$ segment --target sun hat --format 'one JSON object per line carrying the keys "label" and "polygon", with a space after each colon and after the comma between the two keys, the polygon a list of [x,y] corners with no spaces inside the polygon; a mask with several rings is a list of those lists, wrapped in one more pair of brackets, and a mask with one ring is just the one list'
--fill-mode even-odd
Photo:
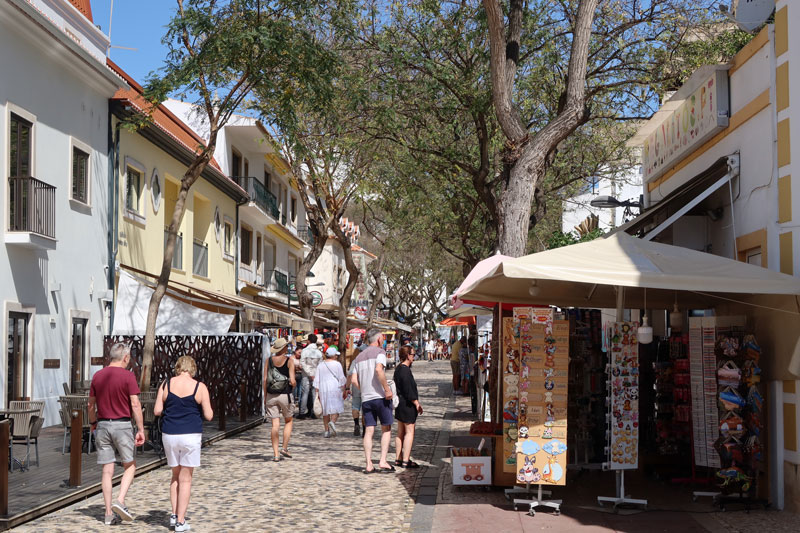
{"label": "sun hat", "polygon": [[274,341],[270,350],[272,354],[276,354],[282,350],[288,345],[288,341],[284,338],[279,338]]}
{"label": "sun hat", "polygon": [[334,346],[330,346],[326,351],[326,355],[330,357],[337,356],[340,354],[339,350]]}
{"label": "sun hat", "polygon": [[308,341],[308,334],[305,334],[298,337],[297,338],[297,342],[303,343],[307,343]]}

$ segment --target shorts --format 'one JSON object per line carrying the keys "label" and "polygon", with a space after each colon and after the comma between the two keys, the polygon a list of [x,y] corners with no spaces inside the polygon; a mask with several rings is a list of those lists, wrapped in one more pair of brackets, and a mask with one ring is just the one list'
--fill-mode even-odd
{"label": "shorts", "polygon": [[365,427],[376,426],[379,419],[381,426],[389,426],[393,425],[392,400],[380,398],[367,401],[362,403],[363,417]]}
{"label": "shorts", "polygon": [[95,436],[95,443],[97,450],[97,463],[102,465],[113,463],[118,460],[124,463],[131,463],[134,459],[134,435],[132,426],[129,420],[121,421],[98,421]]}
{"label": "shorts", "polygon": [[460,372],[462,380],[468,380],[470,376],[470,369],[469,360],[465,358],[461,358],[460,363]]}
{"label": "shorts", "polygon": [[456,376],[460,376],[460,362],[457,360],[450,360],[451,368],[454,377]]}
{"label": "shorts", "polygon": [[189,434],[179,434],[175,435],[167,434],[162,434],[162,440],[167,461],[168,466],[172,468],[179,466],[190,467],[196,468],[200,466],[200,461],[202,442],[202,433],[193,433]]}
{"label": "shorts", "polygon": [[267,393],[266,408],[266,417],[270,419],[280,418],[282,415],[285,420],[293,418],[294,414],[294,403],[289,394],[285,393],[277,394]]}
{"label": "shorts", "polygon": [[361,396],[360,389],[354,385],[351,385],[350,389],[351,393],[352,405],[352,410],[361,411],[362,407],[362,401]]}

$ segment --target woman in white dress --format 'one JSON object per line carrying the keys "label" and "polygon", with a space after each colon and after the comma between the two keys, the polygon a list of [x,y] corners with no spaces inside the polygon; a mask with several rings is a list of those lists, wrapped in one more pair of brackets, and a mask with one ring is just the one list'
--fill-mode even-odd
{"label": "woman in white dress", "polygon": [[313,385],[317,390],[318,396],[322,410],[325,432],[323,436],[326,438],[336,436],[337,433],[335,423],[338,419],[340,413],[344,412],[343,390],[346,380],[341,364],[337,360],[340,353],[336,347],[332,346],[326,350],[324,361],[319,364]]}

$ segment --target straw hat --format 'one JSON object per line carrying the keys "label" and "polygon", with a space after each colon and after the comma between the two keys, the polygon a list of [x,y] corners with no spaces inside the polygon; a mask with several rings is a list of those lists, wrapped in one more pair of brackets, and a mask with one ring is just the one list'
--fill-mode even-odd
{"label": "straw hat", "polygon": [[270,350],[272,354],[276,354],[288,346],[288,341],[284,338],[279,338],[274,341]]}

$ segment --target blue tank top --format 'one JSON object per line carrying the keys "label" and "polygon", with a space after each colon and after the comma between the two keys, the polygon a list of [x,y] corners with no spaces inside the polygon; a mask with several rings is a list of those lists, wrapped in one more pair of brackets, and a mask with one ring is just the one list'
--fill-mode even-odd
{"label": "blue tank top", "polygon": [[195,396],[199,387],[199,381],[198,381],[192,394],[184,397],[180,397],[169,391],[169,385],[171,380],[168,380],[166,386],[168,394],[164,406],[162,426],[162,433],[172,435],[202,433],[202,425],[201,406],[196,401]]}

